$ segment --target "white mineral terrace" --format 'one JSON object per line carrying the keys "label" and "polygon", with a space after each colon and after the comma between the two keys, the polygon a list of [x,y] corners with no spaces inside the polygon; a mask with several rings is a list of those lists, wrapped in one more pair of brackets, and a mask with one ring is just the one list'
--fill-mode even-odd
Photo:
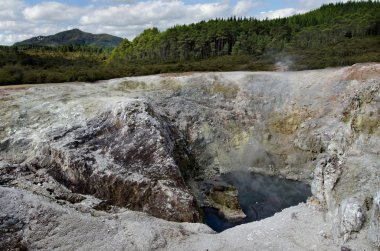
{"label": "white mineral terrace", "polygon": [[[367,63],[349,67],[297,72],[234,72],[169,74],[115,79],[93,83],[73,83],[4,87],[0,88],[0,219],[3,246],[16,244],[32,250],[317,250],[339,250],[344,247],[354,250],[378,250],[380,244],[380,63]],[[288,208],[270,218],[234,227],[217,234],[204,224],[199,223],[201,216],[195,202],[202,203],[202,194],[197,187],[196,179],[209,179],[217,175],[240,169],[302,181],[311,185],[313,195],[307,203]]]}

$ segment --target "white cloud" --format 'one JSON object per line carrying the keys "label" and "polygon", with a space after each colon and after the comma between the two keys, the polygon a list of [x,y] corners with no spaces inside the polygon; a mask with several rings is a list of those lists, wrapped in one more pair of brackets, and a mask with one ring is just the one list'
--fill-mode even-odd
{"label": "white cloud", "polygon": [[292,15],[304,13],[310,10],[318,8],[324,4],[340,2],[357,1],[361,1],[359,0],[297,0],[295,1],[287,1],[290,2],[294,2],[293,6],[297,6],[292,8],[292,7],[262,12],[256,15],[257,18],[262,19],[268,18],[269,19],[280,18],[290,16]]}
{"label": "white cloud", "polygon": [[131,39],[145,29],[154,26],[162,30],[177,24],[186,24],[218,17],[223,17],[232,16],[231,7],[228,2],[218,2],[198,4],[186,4],[182,1],[178,0],[162,0],[154,1],[141,2],[130,4],[120,4],[115,6],[103,7],[98,8],[92,12],[82,16],[80,19],[80,27],[92,32],[107,32],[119,36],[127,37]]}
{"label": "white cloud", "polygon": [[33,36],[33,35],[28,33],[26,34],[0,34],[0,44],[4,44],[7,45],[15,43],[15,42],[24,40],[29,38]]}
{"label": "white cloud", "polygon": [[313,8],[317,8],[324,4],[339,2],[347,2],[350,0],[298,0],[298,6],[302,8],[305,8],[309,10]]}
{"label": "white cloud", "polygon": [[46,21],[50,22],[55,21],[65,21],[77,19],[77,17],[86,12],[87,10],[77,7],[67,5],[57,2],[45,2],[38,4],[31,7],[25,8],[22,12],[26,20],[33,21]]}
{"label": "white cloud", "polygon": [[144,25],[148,24],[156,26],[162,26],[163,24],[167,24],[171,25],[198,21],[215,17],[226,16],[229,9],[228,3],[224,2],[197,4],[189,5],[179,0],[169,1],[157,0],[159,1],[153,1],[141,2],[134,4],[124,4],[98,9],[90,14],[82,16],[80,20],[80,25],[102,25],[117,26]]}
{"label": "white cloud", "polygon": [[20,0],[13,0],[11,1],[3,0],[1,1],[0,2],[0,21],[9,21],[18,18],[20,12],[24,6],[24,3]]}
{"label": "white cloud", "polygon": [[251,0],[241,0],[239,1],[238,1],[233,10],[233,15],[240,16],[244,16],[255,7],[259,4],[255,1]]}
{"label": "white cloud", "polygon": [[270,19],[279,18],[290,16],[292,15],[306,12],[306,10],[302,10],[293,8],[283,8],[285,9],[280,9],[272,11],[265,12],[261,12],[261,13],[257,15],[257,18],[262,19],[266,19],[266,18]]}

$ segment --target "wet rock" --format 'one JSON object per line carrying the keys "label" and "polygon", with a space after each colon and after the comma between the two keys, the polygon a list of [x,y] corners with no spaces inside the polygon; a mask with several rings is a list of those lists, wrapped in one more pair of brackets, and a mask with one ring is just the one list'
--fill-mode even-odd
{"label": "wet rock", "polygon": [[220,214],[226,219],[230,221],[240,220],[246,217],[240,206],[238,199],[238,192],[235,186],[228,185],[218,185],[211,188],[209,192],[209,196],[208,196],[211,207],[218,209]]}

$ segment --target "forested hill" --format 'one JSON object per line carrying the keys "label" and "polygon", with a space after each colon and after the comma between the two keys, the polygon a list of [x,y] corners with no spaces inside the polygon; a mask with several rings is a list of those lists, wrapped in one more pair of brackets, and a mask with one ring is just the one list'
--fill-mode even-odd
{"label": "forested hill", "polygon": [[356,2],[341,3],[324,5],[320,8],[307,13],[285,18],[269,20],[259,20],[252,18],[239,18],[219,19],[187,25],[179,25],[162,32],[155,28],[147,29],[131,41],[124,39],[121,45],[112,52],[109,62],[115,64],[121,64],[141,63],[145,64],[158,63],[183,63],[202,60],[229,55],[241,57],[249,56],[251,60],[268,63],[278,60],[292,60],[294,69],[319,68],[329,66],[344,65],[362,61],[380,61],[380,1],[362,1]]}
{"label": "forested hill", "polygon": [[107,34],[93,34],[82,31],[78,29],[73,29],[66,31],[60,32],[54,35],[46,36],[39,36],[35,37],[16,43],[15,42],[15,46],[26,45],[55,46],[66,45],[82,45],[99,47],[106,48],[114,48],[120,45],[122,38],[114,36]]}

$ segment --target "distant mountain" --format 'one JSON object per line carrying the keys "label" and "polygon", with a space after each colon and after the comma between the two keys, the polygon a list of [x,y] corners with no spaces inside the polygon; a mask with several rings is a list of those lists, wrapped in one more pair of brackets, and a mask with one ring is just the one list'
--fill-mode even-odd
{"label": "distant mountain", "polygon": [[107,34],[95,34],[84,32],[78,29],[74,29],[66,31],[60,32],[54,35],[44,36],[39,36],[35,37],[19,42],[18,42],[13,45],[35,45],[54,46],[74,44],[77,45],[89,45],[101,47],[107,47],[107,48],[119,46],[123,39],[122,38]]}

